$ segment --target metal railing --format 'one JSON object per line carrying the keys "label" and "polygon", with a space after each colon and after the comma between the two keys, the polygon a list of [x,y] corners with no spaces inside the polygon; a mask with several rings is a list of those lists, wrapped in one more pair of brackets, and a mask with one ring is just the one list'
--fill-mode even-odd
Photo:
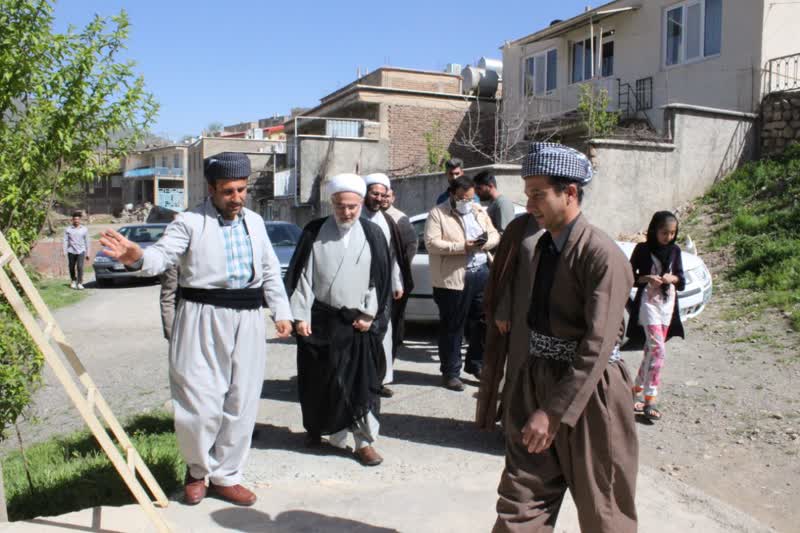
{"label": "metal railing", "polygon": [[777,92],[796,90],[800,89],[800,53],[798,53],[767,60],[764,70],[765,95],[770,93]]}
{"label": "metal railing", "polygon": [[653,126],[646,112],[653,107],[653,77],[648,77],[636,80],[635,87],[630,84],[617,79],[618,91],[617,101],[620,112],[624,118],[643,118],[652,130]]}

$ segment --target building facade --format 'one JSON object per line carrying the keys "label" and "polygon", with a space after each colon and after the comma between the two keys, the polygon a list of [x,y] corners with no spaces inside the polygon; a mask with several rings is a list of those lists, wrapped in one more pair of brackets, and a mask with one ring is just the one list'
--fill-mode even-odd
{"label": "building facade", "polygon": [[273,198],[265,200],[265,216],[302,223],[330,212],[324,192],[325,178],[343,172],[367,173],[383,172],[392,177],[415,175],[438,166],[437,160],[447,155],[464,159],[467,165],[485,164],[486,158],[469,143],[488,136],[494,121],[496,105],[495,99],[462,94],[461,75],[388,67],[382,67],[322,98],[318,106],[294,117],[285,123],[287,146],[286,166],[278,169],[274,177]]}
{"label": "building facade", "polygon": [[529,135],[540,126],[577,110],[582,87],[588,84],[608,91],[611,109],[620,111],[623,117],[640,118],[661,134],[666,132],[663,107],[672,103],[751,113],[756,112],[765,93],[769,91],[770,60],[800,52],[793,35],[800,26],[800,3],[764,0],[617,0],[563,21],[555,21],[548,27],[508,43],[502,48],[504,64],[504,118],[524,117],[529,125],[524,133]]}
{"label": "building facade", "polygon": [[130,153],[122,163],[122,195],[123,203],[137,205],[148,203],[176,211],[182,211],[188,206],[187,177],[188,148],[184,145],[168,145],[139,150]]}

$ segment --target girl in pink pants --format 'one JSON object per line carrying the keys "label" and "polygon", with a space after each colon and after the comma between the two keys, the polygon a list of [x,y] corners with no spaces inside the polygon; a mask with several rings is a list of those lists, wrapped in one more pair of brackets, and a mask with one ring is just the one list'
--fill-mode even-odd
{"label": "girl in pink pants", "polygon": [[678,232],[678,220],[670,211],[659,211],[652,217],[647,234],[647,242],[636,245],[630,260],[638,290],[631,311],[628,333],[629,339],[644,341],[644,354],[634,386],[634,411],[652,421],[660,420],[661,413],[657,406],[658,387],[666,353],[666,341],[675,336],[684,337],[684,330],[679,315],[677,292],[684,289],[685,282],[680,249],[676,243]]}

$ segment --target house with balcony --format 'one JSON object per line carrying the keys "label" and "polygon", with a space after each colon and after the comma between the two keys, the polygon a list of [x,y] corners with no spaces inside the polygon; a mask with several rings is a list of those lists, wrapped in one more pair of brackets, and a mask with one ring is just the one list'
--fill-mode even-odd
{"label": "house with balcony", "polygon": [[[795,35],[800,25],[800,3],[769,0],[616,0],[536,30],[503,45],[503,121],[507,123],[518,120],[524,123],[519,133],[519,142],[552,136],[586,151],[595,167],[595,179],[587,191],[585,209],[592,220],[612,235],[641,231],[655,210],[674,209],[700,195],[743,162],[758,155],[761,145],[759,128],[765,96],[777,90],[800,88],[800,48]],[[623,125],[630,126],[604,138],[591,138],[577,111],[582,91],[608,91],[608,110],[618,112]],[[771,106],[767,120],[774,121],[777,114],[793,116],[793,111],[779,107],[775,112]],[[790,130],[781,122],[774,122],[776,128]],[[784,139],[768,139],[779,145]]]}
{"label": "house with balcony", "polygon": [[248,207],[258,210],[258,192],[263,188],[262,179],[266,172],[272,172],[277,165],[282,162],[286,152],[286,142],[279,140],[271,140],[267,138],[249,138],[245,136],[217,136],[209,137],[201,136],[187,146],[187,206],[193,207],[202,201],[208,194],[208,186],[204,174],[204,159],[222,152],[237,152],[246,154],[251,161],[251,174],[248,179],[249,202]]}
{"label": "house with balcony", "polygon": [[459,140],[471,136],[488,135],[494,122],[496,103],[495,96],[462,94],[462,77],[458,74],[392,67],[381,67],[322,98],[319,105],[293,117],[284,124],[287,141],[286,167],[278,168],[274,176],[273,198],[264,198],[262,214],[266,217],[293,221],[301,225],[315,217],[328,213],[327,198],[321,195],[326,177],[345,172],[360,173],[383,172],[395,179],[430,170],[429,152],[434,150],[464,159],[467,167],[486,163],[486,158]]}
{"label": "house with balcony", "polygon": [[188,148],[183,145],[169,145],[149,148],[132,152],[128,155],[122,163],[122,202],[137,205],[148,203],[176,211],[183,211],[187,206],[187,176]]}
{"label": "house with balcony", "polygon": [[[692,106],[748,113],[757,112],[763,96],[768,91],[770,60],[800,52],[795,36],[796,28],[800,27],[800,3],[768,0],[616,0],[564,20],[555,20],[547,27],[506,43],[502,48],[504,67],[504,112],[507,117],[524,117],[528,123],[526,134],[531,135],[544,126],[545,130],[561,127],[569,134],[575,123],[581,88],[588,84],[608,92],[611,110],[619,111],[623,120],[641,121],[657,132],[670,135],[665,109],[672,105]],[[772,84],[787,79],[777,72]]]}

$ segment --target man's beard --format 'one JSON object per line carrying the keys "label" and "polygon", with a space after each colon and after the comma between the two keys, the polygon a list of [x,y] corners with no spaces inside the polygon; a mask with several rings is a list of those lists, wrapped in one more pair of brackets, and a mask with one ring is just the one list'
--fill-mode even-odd
{"label": "man's beard", "polygon": [[338,227],[340,231],[346,231],[352,228],[353,226],[358,220],[357,218],[353,218],[352,220],[344,222],[337,219],[335,219],[336,221],[337,227]]}

